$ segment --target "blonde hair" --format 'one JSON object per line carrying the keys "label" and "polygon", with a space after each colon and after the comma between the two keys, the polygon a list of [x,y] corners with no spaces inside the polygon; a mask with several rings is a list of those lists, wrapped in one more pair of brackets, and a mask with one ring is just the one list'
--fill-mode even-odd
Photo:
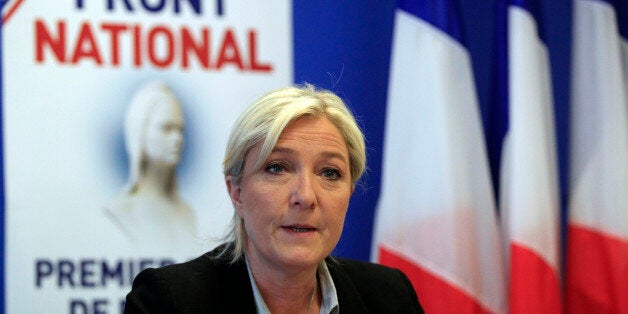
{"label": "blonde hair", "polygon": [[[295,86],[278,89],[265,94],[242,113],[233,126],[227,144],[223,166],[224,177],[230,176],[233,183],[239,184],[242,178],[245,159],[251,148],[261,142],[263,143],[259,156],[253,168],[259,169],[270,154],[283,130],[293,121],[301,117],[308,116],[325,117],[338,128],[342,135],[348,148],[351,179],[353,187],[361,177],[366,167],[366,158],[364,136],[351,112],[340,97],[329,91],[316,89],[311,85],[307,84],[302,87]],[[232,220],[232,226],[226,238],[234,243],[234,249],[232,261],[239,259],[243,253],[246,234],[241,219],[234,213]]]}

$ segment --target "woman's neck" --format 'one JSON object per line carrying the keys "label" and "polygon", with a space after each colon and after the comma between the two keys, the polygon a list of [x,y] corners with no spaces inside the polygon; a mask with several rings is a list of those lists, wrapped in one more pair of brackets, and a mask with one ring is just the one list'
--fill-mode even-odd
{"label": "woman's neck", "polygon": [[286,272],[274,267],[267,268],[249,260],[249,265],[254,279],[263,299],[272,314],[292,313],[318,313],[320,308],[320,288],[317,277],[317,265],[310,269],[294,272]]}

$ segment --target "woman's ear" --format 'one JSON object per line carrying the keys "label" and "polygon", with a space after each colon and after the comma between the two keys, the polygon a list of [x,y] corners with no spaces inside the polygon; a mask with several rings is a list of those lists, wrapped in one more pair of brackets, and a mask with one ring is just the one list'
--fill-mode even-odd
{"label": "woman's ear", "polygon": [[240,217],[242,217],[241,210],[242,212],[243,204],[241,198],[241,188],[239,184],[235,183],[235,182],[233,177],[229,175],[230,176],[226,176],[225,181],[226,183],[229,196],[236,211],[236,214]]}

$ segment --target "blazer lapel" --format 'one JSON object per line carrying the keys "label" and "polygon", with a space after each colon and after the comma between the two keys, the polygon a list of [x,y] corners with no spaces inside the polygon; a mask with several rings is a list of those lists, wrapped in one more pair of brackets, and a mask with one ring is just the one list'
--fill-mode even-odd
{"label": "blazer lapel", "polygon": [[351,279],[343,269],[340,263],[329,258],[325,260],[337,291],[339,306],[339,312],[344,314],[353,313],[369,313],[369,312],[358,290]]}

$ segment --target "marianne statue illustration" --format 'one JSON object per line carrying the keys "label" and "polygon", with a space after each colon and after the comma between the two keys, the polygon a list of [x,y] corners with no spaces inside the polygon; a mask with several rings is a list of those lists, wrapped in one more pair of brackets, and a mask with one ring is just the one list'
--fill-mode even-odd
{"label": "marianne statue illustration", "polygon": [[176,251],[182,247],[188,247],[194,242],[196,224],[194,214],[187,204],[181,199],[178,192],[176,170],[182,154],[184,135],[184,119],[182,109],[175,95],[165,83],[156,81],[142,86],[132,98],[127,110],[125,124],[125,141],[129,164],[129,175],[126,188],[106,209],[106,213],[132,242],[140,248],[171,248]]}

